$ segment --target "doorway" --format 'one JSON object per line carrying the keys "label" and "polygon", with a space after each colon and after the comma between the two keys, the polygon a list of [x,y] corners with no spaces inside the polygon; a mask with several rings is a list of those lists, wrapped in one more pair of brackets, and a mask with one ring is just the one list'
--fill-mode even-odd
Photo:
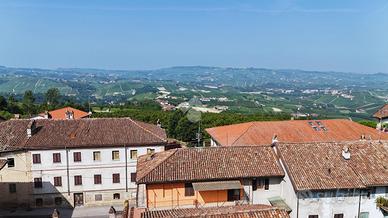
{"label": "doorway", "polygon": [[77,206],[82,206],[84,205],[83,198],[83,193],[74,193],[74,204],[75,208]]}

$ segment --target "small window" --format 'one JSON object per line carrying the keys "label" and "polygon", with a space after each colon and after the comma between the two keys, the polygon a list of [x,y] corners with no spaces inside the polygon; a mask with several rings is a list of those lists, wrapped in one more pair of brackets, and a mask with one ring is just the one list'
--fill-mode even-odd
{"label": "small window", "polygon": [[308,218],[319,218],[319,216],[317,215],[309,215]]}
{"label": "small window", "polygon": [[256,191],[258,187],[257,186],[257,179],[253,179],[252,182],[252,190],[255,191]]}
{"label": "small window", "polygon": [[369,218],[369,212],[361,212],[359,218]]}
{"label": "small window", "polygon": [[74,176],[74,184],[77,185],[82,185],[82,176],[80,175],[76,175],[78,176]]}
{"label": "small window", "polygon": [[42,178],[34,178],[34,188],[42,188]]}
{"label": "small window", "polygon": [[96,161],[100,161],[101,159],[101,155],[100,151],[94,151],[93,154],[93,160]]}
{"label": "small window", "polygon": [[61,154],[59,153],[53,153],[53,163],[60,163],[61,161]]}
{"label": "small window", "polygon": [[334,214],[334,218],[344,218],[344,215],[342,214]]}
{"label": "small window", "polygon": [[120,160],[119,151],[112,151],[112,160]]}
{"label": "small window", "polygon": [[41,198],[37,198],[35,201],[37,207],[42,207],[43,205],[43,199]]}
{"label": "small window", "polygon": [[120,183],[120,174],[112,174],[113,181],[111,182],[116,183]]}
{"label": "small window", "polygon": [[113,193],[113,199],[117,200],[120,199],[120,194],[119,193],[115,193],[114,195]]}
{"label": "small window", "polygon": [[95,197],[95,201],[102,201],[102,194],[96,194]]}
{"label": "small window", "polygon": [[15,183],[11,183],[10,185],[9,183],[9,192],[12,193],[16,193],[16,184]]}
{"label": "small window", "polygon": [[228,189],[227,196],[227,201],[236,201],[240,200],[241,190],[239,189],[230,189],[229,191]]}
{"label": "small window", "polygon": [[269,190],[269,180],[270,179],[266,178],[264,180],[264,188],[265,190]]}
{"label": "small window", "polygon": [[185,183],[185,196],[194,196],[194,190],[192,184],[193,183]]}
{"label": "small window", "polygon": [[131,178],[131,182],[136,182],[136,173],[132,173],[130,174]]}
{"label": "small window", "polygon": [[62,205],[63,200],[62,197],[55,197],[55,205]]}
{"label": "small window", "polygon": [[96,174],[95,176],[94,174],[94,184],[102,184],[102,179],[100,174]]}
{"label": "small window", "polygon": [[137,150],[130,150],[130,159],[135,160],[137,159]]}
{"label": "small window", "polygon": [[14,158],[8,158],[7,160],[8,168],[15,167],[15,165]]}
{"label": "small window", "polygon": [[149,148],[147,150],[147,154],[154,154],[155,153],[155,149]]}
{"label": "small window", "polygon": [[54,177],[54,186],[62,186],[62,177]]}
{"label": "small window", "polygon": [[34,154],[32,155],[33,159],[33,164],[40,164],[41,162],[41,158],[40,154]]}
{"label": "small window", "polygon": [[74,162],[81,162],[81,152],[74,152],[73,154]]}

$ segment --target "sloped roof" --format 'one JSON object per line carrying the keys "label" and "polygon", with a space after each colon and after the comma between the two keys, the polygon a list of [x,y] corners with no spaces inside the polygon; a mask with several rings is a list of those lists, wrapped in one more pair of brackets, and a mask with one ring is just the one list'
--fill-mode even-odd
{"label": "sloped roof", "polygon": [[[216,140],[220,145],[225,146],[268,145],[272,143],[272,138],[276,135],[279,142],[290,142],[294,143],[303,142],[319,142],[342,141],[357,140],[364,134],[367,138],[378,139],[388,139],[388,133],[383,133],[377,130],[346,119],[336,119],[334,120],[299,120],[251,122],[239,124],[210,128],[206,130],[214,140]],[[317,127],[318,131],[312,127]]]}
{"label": "sloped roof", "polygon": [[[79,119],[84,118],[89,116],[89,113],[81,110],[70,107],[65,107],[63,108],[62,108],[54,110],[48,112],[50,116],[51,119],[58,120],[65,120],[66,118],[66,112],[73,112],[74,114],[74,119]],[[44,114],[39,114],[42,116],[44,116]]]}
{"label": "sloped roof", "polygon": [[376,112],[373,116],[373,117],[378,118],[387,118],[388,116],[388,104],[385,105]]}
{"label": "sloped roof", "polygon": [[[324,142],[320,143],[287,143],[277,145],[282,160],[295,188],[297,191],[312,190],[346,189],[371,187],[375,186],[388,185],[388,142],[370,141],[354,141],[352,142],[342,142],[338,143],[332,142],[328,143]],[[345,160],[342,155],[342,150],[344,146],[348,146],[351,156],[349,160]]]}
{"label": "sloped roof", "polygon": [[3,167],[4,169],[4,167],[7,163],[7,160],[5,159],[0,159],[0,171]]}
{"label": "sloped roof", "polygon": [[264,177],[271,176],[284,176],[284,173],[271,147],[267,146],[259,147],[248,146],[242,147],[223,147],[201,148],[194,148],[176,149],[158,153],[151,155],[143,155],[138,158],[137,173],[137,183],[163,183],[177,181],[194,181],[223,180],[242,178]]}
{"label": "sloped roof", "polygon": [[224,217],[245,218],[249,217],[264,218],[289,218],[288,212],[266,205],[241,205],[239,206],[229,206],[202,208],[194,208],[178,209],[146,211],[141,214],[141,218],[154,218],[191,217],[206,217],[219,218]]}
{"label": "sloped roof", "polygon": [[[164,130],[155,125],[145,123],[127,118],[99,118],[97,119],[61,120],[52,120],[48,119],[34,120],[11,120],[0,123],[0,151],[6,151],[24,149],[51,149],[67,147],[80,147],[122,146],[163,144],[167,142],[166,134]],[[35,122],[35,130],[30,138],[27,137],[27,129],[31,122]]]}

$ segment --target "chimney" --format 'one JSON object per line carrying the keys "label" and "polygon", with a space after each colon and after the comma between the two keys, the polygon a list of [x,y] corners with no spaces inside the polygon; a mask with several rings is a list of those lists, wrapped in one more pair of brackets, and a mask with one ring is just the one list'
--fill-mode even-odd
{"label": "chimney", "polygon": [[158,118],[157,122],[157,126],[161,128],[162,125],[161,124],[160,120]]}
{"label": "chimney", "polygon": [[343,148],[342,153],[342,155],[345,160],[349,160],[351,156],[348,146],[345,145]]}
{"label": "chimney", "polygon": [[27,128],[27,136],[28,138],[32,137],[32,136],[34,133],[36,126],[35,120],[31,120],[28,125]]}
{"label": "chimney", "polygon": [[276,146],[278,142],[278,137],[276,134],[272,137],[272,141],[271,146]]}
{"label": "chimney", "polygon": [[14,119],[20,119],[20,114],[14,114]]}
{"label": "chimney", "polygon": [[49,115],[48,111],[45,111],[44,116],[45,119],[49,119]]}
{"label": "chimney", "polygon": [[66,111],[65,114],[66,119],[74,119],[74,112],[72,111]]}

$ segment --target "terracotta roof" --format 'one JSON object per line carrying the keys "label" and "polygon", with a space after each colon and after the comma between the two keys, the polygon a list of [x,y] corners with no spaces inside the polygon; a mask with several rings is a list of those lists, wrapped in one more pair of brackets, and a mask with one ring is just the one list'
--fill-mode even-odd
{"label": "terracotta roof", "polygon": [[[51,149],[67,147],[99,147],[104,146],[108,147],[117,146],[123,146],[165,144],[167,141],[165,130],[155,125],[144,123],[139,121],[135,121],[129,118],[99,118],[97,119],[61,120],[52,120],[48,119],[34,120],[11,120],[0,123],[0,151],[6,151],[24,149]],[[30,138],[27,135],[27,129],[34,121],[35,130]]]}
{"label": "terracotta roof", "polygon": [[388,117],[388,104],[385,105],[376,112],[373,116],[373,117],[378,118],[384,118]]}
{"label": "terracotta roof", "polygon": [[[272,143],[273,136],[277,135],[278,141],[281,142],[320,142],[341,141],[358,140],[364,134],[367,138],[378,139],[384,139],[388,140],[388,133],[383,133],[377,130],[346,119],[337,119],[335,120],[299,120],[253,122],[231,125],[211,128],[206,130],[214,140],[223,146],[257,145],[267,145]],[[318,128],[315,131],[313,127]]]}
{"label": "terracotta roof", "polygon": [[[388,141],[355,141],[351,142],[329,143],[324,142],[320,143],[297,143],[279,144],[278,147],[281,158],[290,177],[293,183],[294,187],[297,191],[310,190],[341,189],[373,187],[373,186],[388,185]],[[345,145],[348,147],[351,155],[349,160],[345,160],[342,155],[342,151]]]}
{"label": "terracotta roof", "polygon": [[201,148],[194,148],[176,149],[158,153],[151,155],[143,155],[138,158],[137,173],[137,183],[163,183],[175,181],[194,181],[223,180],[242,178],[264,177],[271,176],[284,176],[284,173],[271,147],[267,146],[257,147],[248,146],[242,147],[223,147]]}
{"label": "terracotta roof", "polygon": [[4,167],[7,163],[7,160],[5,159],[0,159],[0,171],[3,167],[4,169]]}
{"label": "terracotta roof", "polygon": [[208,217],[217,218],[226,217],[245,218],[249,217],[264,218],[289,218],[288,212],[266,205],[241,205],[239,206],[230,206],[203,208],[193,208],[179,209],[161,210],[147,211],[142,213],[141,216],[143,218],[157,218],[188,217]]}
{"label": "terracotta roof", "polygon": [[[84,118],[89,116],[89,113],[70,107],[65,107],[63,108],[62,108],[54,110],[48,112],[51,119],[58,120],[65,120],[66,118],[66,112],[73,112],[74,114],[74,119],[79,119]],[[42,113],[41,116],[44,116],[44,113]]]}

